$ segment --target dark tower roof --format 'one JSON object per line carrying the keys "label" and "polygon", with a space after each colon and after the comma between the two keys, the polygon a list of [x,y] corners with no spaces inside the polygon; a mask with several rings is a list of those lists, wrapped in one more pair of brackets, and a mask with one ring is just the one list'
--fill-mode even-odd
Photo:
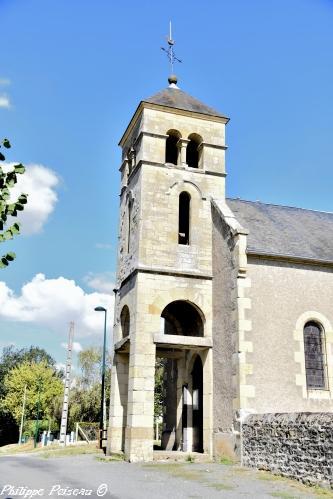
{"label": "dark tower roof", "polygon": [[182,110],[204,114],[210,116],[214,116],[222,118],[229,119],[228,118],[214,109],[204,104],[195,98],[191,96],[185,92],[176,87],[171,87],[171,86],[159,92],[147,99],[142,101],[145,102],[164,106]]}

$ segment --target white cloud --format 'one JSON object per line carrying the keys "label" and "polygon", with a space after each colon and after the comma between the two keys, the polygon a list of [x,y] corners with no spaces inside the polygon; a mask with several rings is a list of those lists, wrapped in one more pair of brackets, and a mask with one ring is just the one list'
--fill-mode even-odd
{"label": "white cloud", "polygon": [[[53,210],[58,199],[55,189],[59,183],[59,179],[56,173],[42,165],[31,164],[26,166],[26,172],[22,175],[17,175],[17,184],[11,190],[11,200],[15,200],[21,193],[25,193],[29,195],[27,203],[23,212],[19,213],[18,220],[21,224],[21,233],[27,235],[34,234],[40,232]],[[3,166],[4,171],[9,171],[15,163],[4,163]]]}
{"label": "white cloud", "polygon": [[1,95],[0,96],[0,108],[4,108],[9,109],[11,106],[10,100],[8,96],[4,94],[3,94]]}
{"label": "white cloud", "polygon": [[[76,352],[77,353],[82,351],[83,349],[82,345],[78,342],[76,342],[74,341],[72,345],[72,351]],[[68,346],[68,343],[62,341],[61,346],[67,350]]]}
{"label": "white cloud", "polygon": [[67,338],[69,322],[73,320],[75,324],[74,333],[76,339],[103,333],[103,318],[101,314],[94,311],[95,306],[103,306],[108,310],[109,330],[112,323],[114,299],[113,295],[98,292],[86,293],[72,280],[61,277],[54,279],[47,279],[44,274],[40,273],[22,287],[20,295],[16,295],[5,283],[0,281],[0,317],[7,320],[32,323],[44,326],[62,337]]}
{"label": "white cloud", "polygon": [[115,287],[114,280],[115,278],[114,273],[110,272],[100,273],[94,273],[90,272],[84,277],[84,281],[90,288],[102,293],[112,294]]}

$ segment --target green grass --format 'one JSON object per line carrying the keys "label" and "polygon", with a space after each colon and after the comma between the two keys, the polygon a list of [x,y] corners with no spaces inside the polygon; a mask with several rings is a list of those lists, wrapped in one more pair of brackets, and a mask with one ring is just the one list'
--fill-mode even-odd
{"label": "green grass", "polygon": [[71,456],[81,455],[88,454],[97,454],[104,455],[102,450],[98,449],[94,443],[89,445],[75,446],[59,447],[49,448],[45,448],[39,449],[40,452],[37,454],[41,457],[46,459],[53,458]]}
{"label": "green grass", "polygon": [[198,480],[202,482],[205,471],[203,470],[192,468],[188,468],[188,464],[182,463],[158,463],[152,464],[143,465],[144,468],[149,468],[153,470],[159,471],[163,471],[168,473],[175,477],[180,478],[187,480]]}
{"label": "green grass", "polygon": [[[258,471],[257,476],[260,480],[273,481],[279,481],[298,491],[302,493],[307,494],[311,493],[317,497],[321,498],[324,497],[333,499],[333,492],[325,488],[318,486],[307,486],[296,480],[273,474],[269,472],[263,471]],[[282,491],[280,492],[273,492],[271,495],[274,497],[279,497],[288,499],[295,498],[295,495]]]}
{"label": "green grass", "polygon": [[208,478],[206,469],[198,469],[194,466],[189,467],[187,463],[151,463],[141,466],[144,468],[148,468],[152,470],[158,471],[162,471],[168,473],[176,478],[181,478],[182,480],[186,480],[199,481],[203,485],[213,488],[217,490],[231,490],[235,488],[227,483],[219,482],[211,482]]}
{"label": "green grass", "polygon": [[274,497],[285,499],[295,499],[295,496],[283,491],[280,492],[278,491],[270,494],[273,498]]}
{"label": "green grass", "polygon": [[39,450],[39,448],[34,449],[34,447],[33,442],[27,442],[29,443],[19,445],[17,444],[11,444],[0,447],[0,455],[10,455],[19,453],[35,451]]}
{"label": "green grass", "polygon": [[213,483],[208,483],[207,481],[207,485],[210,487],[214,488],[219,491],[224,490],[232,490],[236,487],[231,486],[231,485],[219,482]]}
{"label": "green grass", "polygon": [[227,456],[222,456],[221,458],[220,456],[219,462],[220,464],[227,465],[234,465],[235,463],[235,461],[229,457]]}
{"label": "green grass", "polygon": [[329,490],[319,486],[314,486],[309,489],[314,491],[312,492],[318,497],[326,497],[333,498],[333,491],[331,490]]}
{"label": "green grass", "polygon": [[190,463],[194,463],[195,461],[195,457],[190,454],[186,456],[186,462]]}
{"label": "green grass", "polygon": [[24,453],[35,454],[44,458],[61,456],[86,454],[97,453],[103,453],[100,449],[96,447],[96,443],[81,445],[74,445],[63,447],[56,444],[50,446],[44,447],[39,446],[34,448],[33,442],[28,442],[30,443],[20,445],[16,444],[7,445],[0,448],[0,455],[14,455]]}
{"label": "green grass", "polygon": [[110,456],[95,456],[95,459],[98,461],[106,463],[111,462],[119,461],[123,461],[124,460],[124,456],[119,454],[114,454]]}
{"label": "green grass", "polygon": [[274,474],[269,472],[263,471],[258,471],[256,477],[257,478],[260,480],[267,481],[278,481],[289,480],[279,475]]}

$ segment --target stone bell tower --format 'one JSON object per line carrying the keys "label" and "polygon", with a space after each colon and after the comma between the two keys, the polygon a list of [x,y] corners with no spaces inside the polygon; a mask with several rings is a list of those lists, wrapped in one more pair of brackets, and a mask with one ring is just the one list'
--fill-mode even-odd
{"label": "stone bell tower", "polygon": [[170,77],[168,87],[150,98],[140,102],[120,142],[122,150],[119,241],[114,334],[114,356],[112,375],[108,452],[124,451],[126,459],[133,461],[151,460],[153,456],[154,424],[154,385],[155,363],[157,357],[166,359],[166,385],[164,422],[162,446],[166,449],[212,453],[212,403],[212,229],[211,198],[225,199],[225,126],[229,119],[177,88],[177,78]]}

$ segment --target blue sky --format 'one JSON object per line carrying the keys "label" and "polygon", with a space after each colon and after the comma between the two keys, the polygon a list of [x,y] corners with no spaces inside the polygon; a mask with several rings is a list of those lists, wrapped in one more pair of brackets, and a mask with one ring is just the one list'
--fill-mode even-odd
{"label": "blue sky", "polygon": [[[112,282],[114,278],[117,236],[120,151],[117,144],[139,101],[167,86],[168,62],[160,47],[165,44],[169,19],[173,20],[176,54],[184,62],[176,67],[180,88],[229,116],[231,120],[227,129],[227,192],[229,196],[328,211],[332,211],[332,201],[333,71],[332,67],[333,29],[333,1],[325,0],[225,0],[152,2],[147,0],[126,2],[99,0],[0,0],[1,38],[0,83],[0,137],[10,137],[13,147],[7,159],[30,165],[36,202],[36,212],[26,215],[27,233],[0,249],[15,249],[18,259],[7,269],[1,271],[0,310],[1,345],[12,342],[20,346],[38,344],[46,348],[61,362],[65,354],[60,344],[66,340],[69,319],[76,320],[77,341],[82,345],[101,342],[102,314],[90,313],[95,303],[108,306],[112,316]],[[38,202],[44,215],[35,228],[30,230],[40,214]],[[44,175],[43,194],[40,191],[39,175]],[[68,305],[69,296],[77,296],[77,302]]]}

